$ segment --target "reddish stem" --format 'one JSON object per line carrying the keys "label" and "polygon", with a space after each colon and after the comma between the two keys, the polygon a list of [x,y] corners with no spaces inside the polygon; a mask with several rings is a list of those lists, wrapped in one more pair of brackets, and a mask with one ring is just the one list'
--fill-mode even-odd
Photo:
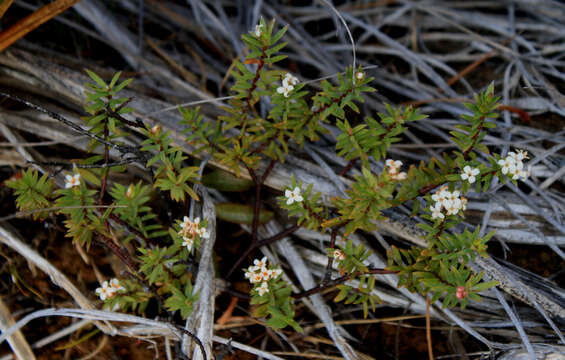
{"label": "reddish stem", "polygon": [[356,159],[351,159],[344,168],[340,171],[339,176],[343,176],[352,168],[355,163]]}
{"label": "reddish stem", "polygon": [[246,257],[254,250],[262,246],[270,244],[275,242],[291,234],[297,230],[297,229],[303,224],[299,223],[269,238],[258,241],[250,246],[245,252],[236,262],[229,271],[226,278],[229,278]]}
{"label": "reddish stem", "polygon": [[485,118],[483,115],[480,119],[480,123],[477,129],[475,134],[473,135],[472,140],[473,140],[471,145],[467,150],[463,152],[463,158],[466,160],[469,154],[473,149],[476,144],[481,131],[484,125],[484,122]]}
{"label": "reddish stem", "polygon": [[256,89],[258,80],[259,80],[260,76],[260,72],[262,69],[264,65],[264,60],[266,56],[266,50],[269,48],[265,45],[262,50],[262,53],[259,59],[259,61],[255,76],[253,80],[252,81],[248,96],[246,100],[247,105],[250,110],[252,109],[251,100],[253,95],[253,91]]}
{"label": "reddish stem", "polygon": [[261,184],[264,184],[266,180],[270,174],[275,165],[277,161],[278,160],[272,159],[271,160],[267,168],[263,174],[261,178]]}
{"label": "reddish stem", "polygon": [[516,113],[524,122],[530,122],[531,120],[531,116],[525,111],[519,108],[507,105],[502,105],[498,106],[499,111],[500,110],[504,110],[510,112]]}
{"label": "reddish stem", "polygon": [[138,274],[138,267],[136,263],[128,252],[120,246],[115,243],[112,239],[100,233],[98,233],[104,244],[131,270],[134,274]]}
{"label": "reddish stem", "polygon": [[140,231],[131,226],[132,225],[124,221],[117,216],[113,214],[109,214],[110,218],[115,221],[119,224],[126,227],[128,231],[134,234],[139,238],[143,240],[146,244],[151,242],[151,240],[143,235]]}

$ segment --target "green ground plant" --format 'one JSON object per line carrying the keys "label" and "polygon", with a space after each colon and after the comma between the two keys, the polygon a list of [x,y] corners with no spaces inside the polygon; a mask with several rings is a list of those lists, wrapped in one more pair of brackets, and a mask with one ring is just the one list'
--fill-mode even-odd
{"label": "green ground plant", "polygon": [[[480,301],[479,293],[493,286],[495,282],[481,282],[483,273],[473,273],[468,264],[477,256],[487,256],[486,243],[493,235],[480,236],[480,230],[454,232],[462,221],[467,191],[487,192],[495,176],[502,182],[519,180],[528,176],[523,161],[528,157],[524,151],[511,152],[505,157],[492,153],[483,142],[486,130],[496,126],[498,100],[491,85],[466,106],[471,115],[462,115],[468,124],[454,129],[452,140],[460,148],[437,159],[410,165],[404,173],[401,161],[386,158],[390,144],[400,141],[408,123],[426,118],[414,107],[395,108],[386,104],[386,113],[354,123],[348,114],[359,113],[364,93],[375,91],[370,85],[373,79],[360,68],[349,67],[333,81],[321,81],[321,91],[316,92],[295,76],[276,67],[286,56],[279,54],[286,44],[281,41],[287,29],[275,30],[275,22],[261,21],[254,31],[241,37],[248,50],[243,60],[234,60],[232,95],[224,114],[214,121],[206,121],[197,108],[181,108],[186,143],[195,148],[195,155],[225,164],[237,177],[246,171],[252,182],[236,179],[233,186],[220,185],[227,191],[241,191],[255,187],[254,205],[226,207],[225,212],[238,211],[239,222],[251,225],[252,245],[234,265],[228,277],[260,246],[276,241],[302,226],[331,236],[326,274],[316,288],[293,294],[280,269],[267,263],[266,258],[256,260],[243,272],[251,284],[251,304],[256,305],[254,315],[265,319],[273,329],[289,326],[300,332],[302,328],[294,318],[293,300],[336,285],[339,291],[334,301],[363,305],[365,316],[379,300],[372,291],[379,274],[398,274],[399,285],[442,302],[444,306],[466,306],[469,301]],[[93,83],[88,84],[85,122],[92,137],[91,150],[102,147],[104,153],[76,162],[65,178],[65,187],[54,191],[54,179],[31,170],[22,171],[21,178],[10,180],[7,185],[15,190],[18,208],[23,211],[34,211],[34,218],[44,220],[49,217],[48,207],[65,217],[66,235],[87,249],[93,241],[101,242],[122,260],[129,270],[129,277],[104,282],[97,293],[107,306],[144,312],[151,299],[156,299],[162,309],[188,318],[199,295],[193,291],[193,265],[200,243],[210,238],[206,219],[184,217],[166,222],[159,218],[150,204],[157,192],[168,201],[184,204],[199,199],[192,186],[200,181],[212,187],[215,182],[213,172],[200,178],[198,166],[190,166],[190,160],[162,128],[124,118],[133,110],[127,106],[130,100],[119,95],[131,80],[119,81],[119,73],[108,83],[89,71]],[[337,138],[336,154],[349,162],[342,176],[356,163],[360,164],[362,173],[353,177],[345,196],[338,196],[325,203],[311,185],[292,180],[279,199],[279,206],[297,219],[295,225],[268,239],[258,239],[258,230],[262,216],[261,190],[273,167],[291,152],[327,132],[324,124],[334,124],[341,132]],[[377,230],[375,220],[385,220],[384,210],[408,204],[422,221],[419,225],[426,233],[427,248],[390,248],[387,269],[376,269],[367,261],[372,251],[362,245],[354,246],[349,236],[358,231]],[[153,183],[114,184],[108,188],[108,173],[124,171],[127,162],[140,161],[151,171]],[[146,138],[139,148],[127,148],[122,141],[133,127]],[[110,163],[110,148],[124,149],[136,156],[117,163]],[[131,255],[123,245],[133,241],[137,250]],[[258,110],[258,102],[263,102],[268,110],[263,116]],[[489,162],[478,160],[478,152],[486,154]],[[340,277],[332,278],[334,264]]]}

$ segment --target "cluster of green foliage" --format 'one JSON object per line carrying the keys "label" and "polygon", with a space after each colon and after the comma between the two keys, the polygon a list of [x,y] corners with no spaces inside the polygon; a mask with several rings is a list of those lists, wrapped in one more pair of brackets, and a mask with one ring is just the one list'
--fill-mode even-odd
{"label": "cluster of green foliage", "polygon": [[[154,194],[151,186],[140,182],[126,186],[116,182],[106,190],[112,200],[104,201],[103,185],[109,172],[124,172],[125,166],[84,166],[80,165],[103,165],[107,163],[108,142],[120,146],[120,141],[128,133],[123,129],[132,124],[121,116],[133,110],[125,106],[130,100],[119,96],[119,91],[125,88],[132,80],[127,80],[117,83],[121,73],[116,74],[107,85],[97,74],[87,71],[94,83],[87,84],[88,88],[86,111],[91,115],[84,118],[89,131],[107,143],[102,143],[94,138],[90,145],[92,152],[102,144],[106,156],[95,155],[81,161],[77,161],[72,174],[65,175],[70,179],[71,175],[79,178],[78,182],[54,191],[54,180],[46,174],[40,177],[36,171],[31,170],[23,171],[21,178],[8,181],[7,185],[15,190],[18,208],[25,211],[53,207],[56,214],[65,215],[66,236],[88,249],[94,239],[113,250],[128,267],[130,278],[122,281],[126,290],[107,297],[105,303],[110,308],[119,307],[144,312],[151,298],[156,298],[160,304],[170,311],[180,310],[182,316],[186,318],[192,311],[197,294],[193,294],[190,269],[190,251],[183,243],[179,223],[167,226],[160,221],[149,204]],[[157,128],[143,127],[142,132],[147,136],[140,149],[145,156],[147,167],[155,167],[153,187],[165,192],[172,201],[182,201],[189,197],[198,198],[192,187],[197,175],[198,167],[185,165],[181,148],[171,145],[170,136]],[[129,255],[122,245],[136,239],[137,255]],[[34,217],[44,219],[48,216],[48,212],[35,212]],[[115,221],[122,225],[110,231],[109,221]],[[195,242],[196,248],[200,239],[196,234]],[[206,226],[205,220],[200,226]]]}
{"label": "cluster of green foliage", "polygon": [[[214,122],[205,121],[198,108],[181,110],[187,143],[195,148],[195,152],[210,156],[230,167],[236,175],[247,170],[255,182],[236,181],[234,186],[219,185],[225,191],[242,191],[261,184],[256,173],[261,160],[284,162],[290,143],[300,147],[307,141],[314,141],[325,131],[322,122],[336,124],[342,133],[337,137],[336,153],[350,161],[361,161],[361,174],[354,177],[346,195],[332,199],[331,207],[323,204],[319,193],[293,179],[287,191],[292,192],[293,202],[286,196],[280,197],[280,206],[297,218],[300,226],[323,232],[341,233],[345,242],[328,249],[328,257],[333,259],[337,249],[343,253],[343,258],[334,259],[340,274],[358,286],[340,284],[336,301],[363,305],[365,316],[378,300],[374,294],[375,276],[367,260],[372,252],[346,238],[357,230],[372,231],[377,229],[376,221],[386,219],[382,211],[404,204],[413,205],[413,214],[425,219],[421,226],[427,233],[428,248],[390,249],[388,269],[399,274],[399,285],[422,294],[432,293],[432,300],[443,298],[445,306],[466,305],[469,299],[480,301],[479,292],[495,285],[493,282],[481,283],[482,274],[474,274],[468,266],[473,257],[486,255],[486,243],[492,234],[481,237],[479,231],[456,234],[451,232],[462,220],[461,214],[449,214],[442,210],[441,217],[430,215],[428,208],[420,209],[421,198],[432,206],[430,191],[442,185],[463,195],[470,189],[472,183],[461,178],[464,167],[479,168],[475,191],[486,191],[494,175],[505,181],[495,154],[486,165],[477,160],[477,150],[489,154],[489,150],[482,142],[486,129],[494,127],[498,102],[492,86],[475,97],[475,103],[465,105],[473,114],[462,116],[470,123],[452,132],[453,140],[461,149],[410,167],[402,178],[386,167],[379,174],[372,172],[370,164],[386,159],[389,146],[400,140],[408,122],[424,119],[417,109],[410,107],[395,109],[387,105],[387,112],[353,127],[346,114],[359,111],[358,104],[363,102],[363,93],[374,91],[369,85],[372,79],[360,69],[349,68],[333,82],[321,81],[322,91],[314,93],[296,79],[289,87],[289,74],[275,67],[285,56],[279,54],[285,44],[281,40],[287,29],[283,28],[275,33],[275,23],[262,20],[256,32],[241,36],[248,49],[245,59],[234,61],[232,97],[224,114]],[[149,205],[153,190],[140,182],[126,186],[115,183],[109,191],[112,199],[103,210],[95,207],[104,194],[99,194],[108,171],[121,171],[123,167],[92,170],[74,169],[81,177],[80,185],[52,192],[53,183],[45,174],[41,177],[34,171],[23,171],[22,178],[8,183],[15,191],[20,210],[31,210],[57,206],[57,213],[66,215],[67,236],[87,247],[95,237],[114,243],[138,239],[137,257],[142,266],[132,269],[132,279],[125,282],[126,290],[106,300],[107,304],[143,311],[151,297],[157,297],[169,311],[180,310],[182,317],[188,316],[198,295],[193,292],[189,267],[191,256],[183,238],[180,221],[171,225],[161,224]],[[143,125],[141,132],[146,137],[140,148],[154,176],[153,188],[166,193],[171,200],[179,202],[198,198],[191,185],[199,178],[198,167],[187,165],[187,158],[179,147],[172,145],[172,138],[158,126]],[[132,110],[125,106],[129,100],[117,96],[130,80],[117,84],[119,73],[107,84],[95,74],[88,72],[95,84],[90,83],[86,110],[92,115],[85,119],[92,133],[108,141],[119,143],[127,123],[121,116]],[[267,318],[270,326],[280,328],[290,325],[300,331],[300,327],[293,319],[291,289],[281,277],[269,280],[269,291],[259,294],[256,286],[251,291],[256,316]],[[127,225],[123,232],[109,232],[108,222],[111,218]],[[241,210],[248,224],[259,214],[246,207]],[[98,155],[85,160],[82,164],[100,163],[104,158]],[[203,180],[205,184],[218,182],[218,178],[209,173]],[[265,99],[266,116],[257,111],[257,104]],[[35,218],[46,219],[47,212],[37,212]],[[94,139],[90,147],[94,149],[101,144]],[[198,248],[200,238],[196,234],[194,247]],[[149,244],[149,239],[158,239],[158,245]]]}
{"label": "cluster of green foliage", "polygon": [[252,316],[266,318],[266,324],[277,329],[284,328],[291,325],[296,331],[302,332],[302,328],[294,319],[294,309],[291,296],[292,289],[285,280],[281,276],[282,271],[270,265],[259,268],[250,267],[247,271],[247,275],[252,277],[257,271],[267,273],[268,278],[255,283],[251,291],[253,296],[250,303],[255,306]]}

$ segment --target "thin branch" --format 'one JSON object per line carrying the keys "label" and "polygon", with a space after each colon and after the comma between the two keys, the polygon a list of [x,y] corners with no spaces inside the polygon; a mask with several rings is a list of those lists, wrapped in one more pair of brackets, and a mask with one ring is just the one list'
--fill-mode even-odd
{"label": "thin branch", "polygon": [[374,274],[395,274],[398,272],[384,269],[370,269],[369,271],[362,273],[355,274],[356,276],[352,275],[344,275],[340,277],[317,286],[308,290],[295,294],[290,295],[295,299],[298,299],[310,296],[341,284],[347,281],[352,279],[357,276]]}
{"label": "thin branch", "polygon": [[35,210],[17,212],[11,215],[0,217],[0,222],[22,217],[35,214],[35,213],[48,212],[66,209],[76,209],[99,208],[124,208],[128,206],[122,205],[84,205],[86,206],[79,205],[76,206],[69,206],[55,207],[35,209]]}
{"label": "thin branch", "polygon": [[46,109],[40,106],[34,104],[15,96],[6,93],[0,92],[0,96],[4,96],[23,104],[35,110],[46,114],[52,118],[63,123],[79,133],[87,136],[98,141],[103,144],[118,151],[123,154],[126,153],[132,153],[138,155],[140,151],[137,147],[135,147],[124,145],[119,145],[108,141],[98,136],[91,133],[87,130],[78,125],[62,116],[52,111]]}
{"label": "thin branch", "polygon": [[129,158],[116,162],[97,164],[77,164],[73,162],[68,162],[46,161],[45,162],[39,161],[26,161],[26,163],[43,166],[63,167],[64,168],[70,169],[74,167],[81,168],[89,169],[96,168],[106,168],[120,166],[130,164],[140,160],[137,158]]}
{"label": "thin branch", "polygon": [[[333,262],[333,258],[332,256],[328,256],[328,261],[325,272],[324,277],[321,283],[323,285],[327,283],[331,280],[331,273]],[[337,228],[333,228],[331,234],[330,248],[333,249],[335,248],[335,244],[337,235]]]}
{"label": "thin branch", "polygon": [[33,320],[39,318],[51,316],[59,316],[95,320],[102,320],[118,322],[124,322],[140,324],[166,330],[180,338],[181,333],[188,335],[194,339],[202,352],[204,359],[207,359],[206,352],[202,343],[196,335],[189,331],[177,325],[166,322],[152,320],[132,315],[108,311],[96,310],[89,310],[66,308],[57,309],[49,308],[50,309],[39,310],[29,314],[24,317],[0,335],[0,343],[2,343],[6,338],[19,329],[23,327]]}
{"label": "thin branch", "polygon": [[356,159],[351,159],[344,168],[339,172],[339,176],[343,176],[352,168],[356,161]]}
{"label": "thin branch", "polygon": [[258,248],[275,242],[285,237],[290,235],[298,229],[299,229],[302,223],[298,223],[290,228],[284,230],[279,233],[268,238],[258,241],[250,246],[240,257],[232,267],[226,276],[226,278],[229,278],[248,255],[254,250]]}

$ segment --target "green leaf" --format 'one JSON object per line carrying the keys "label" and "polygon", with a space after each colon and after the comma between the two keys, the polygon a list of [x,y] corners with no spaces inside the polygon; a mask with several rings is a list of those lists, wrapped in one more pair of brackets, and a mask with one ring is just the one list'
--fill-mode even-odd
{"label": "green leaf", "polygon": [[474,286],[473,286],[471,290],[476,292],[480,292],[489,289],[498,285],[498,282],[496,281],[487,281],[489,282],[484,282],[477,284]]}
{"label": "green leaf", "polygon": [[228,172],[218,169],[203,176],[201,179],[202,184],[208,187],[214,188],[220,191],[235,192],[241,192],[249,190],[253,186],[253,182],[250,180],[235,176]]}
{"label": "green leaf", "polygon": [[113,88],[115,84],[121,75],[121,71],[120,71],[116,73],[111,80],[110,85],[109,83],[109,88]]}
{"label": "green leaf", "polygon": [[91,71],[87,69],[85,69],[85,70],[92,80],[94,80],[97,84],[103,88],[107,88],[107,86],[106,84],[98,75]]}
{"label": "green leaf", "polygon": [[[254,208],[249,205],[233,203],[216,203],[215,206],[216,212],[216,216],[220,219],[230,222],[240,224],[244,224],[251,225],[253,222],[254,212]],[[260,209],[259,216],[259,224],[264,224],[271,220],[274,216],[274,212],[264,209]]]}

